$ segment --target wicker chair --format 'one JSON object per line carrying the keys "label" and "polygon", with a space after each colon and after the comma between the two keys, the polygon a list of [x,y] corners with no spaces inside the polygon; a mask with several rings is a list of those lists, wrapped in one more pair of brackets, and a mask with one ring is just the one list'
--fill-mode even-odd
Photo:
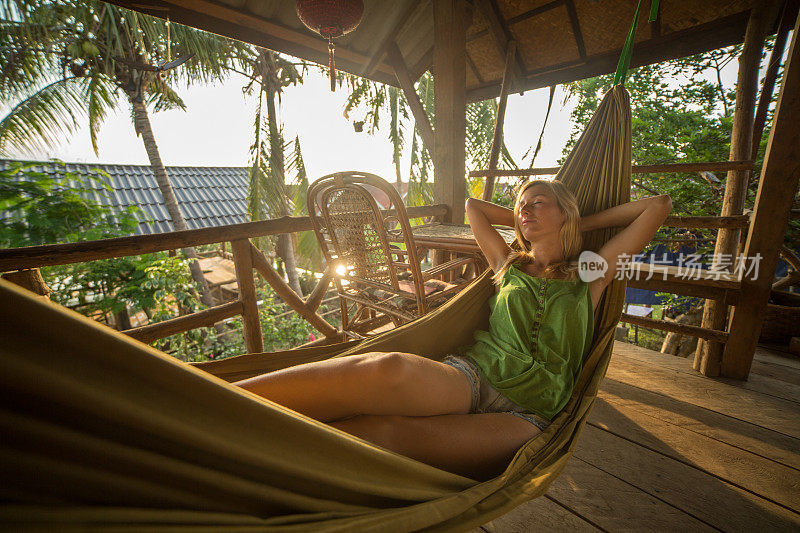
{"label": "wicker chair", "polygon": [[[334,279],[340,299],[343,331],[358,336],[390,320],[399,325],[423,315],[429,310],[444,302],[464,287],[469,281],[457,277],[460,270],[468,264],[478,267],[477,257],[461,257],[423,271],[419,259],[420,251],[415,244],[406,210],[400,197],[391,184],[376,175],[359,172],[341,172],[322,177],[309,186],[307,193],[307,204],[314,230]],[[370,189],[382,191],[391,202],[391,210],[385,216]],[[450,282],[435,278],[456,271],[456,278]]]}

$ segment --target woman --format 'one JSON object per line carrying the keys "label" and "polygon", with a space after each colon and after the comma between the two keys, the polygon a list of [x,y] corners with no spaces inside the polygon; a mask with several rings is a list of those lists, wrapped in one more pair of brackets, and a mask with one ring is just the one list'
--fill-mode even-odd
{"label": "woman", "polygon": [[[490,331],[475,332],[476,343],[463,354],[447,356],[442,362],[407,353],[370,353],[304,364],[237,382],[238,386],[382,447],[448,471],[483,480],[500,474],[521,446],[542,431],[569,398],[586,349],[592,340],[593,312],[604,289],[616,275],[620,255],[641,253],[672,209],[669,195],[645,198],[581,218],[574,196],[559,182],[535,180],[522,186],[513,209],[470,198],[465,207],[477,242],[494,273],[498,292],[491,299]],[[627,226],[596,253],[609,264],[603,276],[590,282],[578,279],[576,262],[582,247],[581,231],[620,226]],[[521,249],[513,252],[492,225],[514,226]]]}

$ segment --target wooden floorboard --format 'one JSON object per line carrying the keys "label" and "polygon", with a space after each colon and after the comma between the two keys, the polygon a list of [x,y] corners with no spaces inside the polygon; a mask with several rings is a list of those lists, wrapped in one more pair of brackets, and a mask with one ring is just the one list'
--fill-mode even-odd
{"label": "wooden floorboard", "polygon": [[755,357],[750,379],[747,383],[706,378],[691,368],[691,361],[617,342],[605,379],[567,467],[543,497],[528,502],[473,532],[582,531],[599,530],[614,531],[699,531],[715,529],[725,531],[800,531],[800,361],[760,346]]}
{"label": "wooden floorboard", "polygon": [[495,533],[514,531],[583,532],[589,533],[603,531],[589,522],[564,507],[546,495],[530,501],[519,507],[513,512],[500,517],[483,526],[483,530],[476,528],[469,533],[480,533],[484,531]]}
{"label": "wooden floorboard", "polygon": [[800,440],[714,411],[630,385],[606,378],[601,385],[598,398],[612,400],[617,404],[628,406],[650,416],[692,432],[701,437],[714,439],[784,465],[800,470]]}
{"label": "wooden floorboard", "polygon": [[800,357],[792,354],[770,349],[765,346],[758,345],[755,351],[754,358],[750,372],[783,381],[797,385],[800,385]]}
{"label": "wooden floorboard", "polygon": [[[625,343],[616,343],[615,348],[615,355],[630,357],[640,361],[644,361],[676,370],[708,380],[726,384],[738,388],[749,390],[795,402],[800,405],[800,386],[786,381],[774,379],[752,371],[748,380],[736,380],[728,378],[715,377],[711,378],[703,375],[692,368],[692,360],[658,352]],[[783,366],[784,373],[800,373],[789,367]]]}
{"label": "wooden floorboard", "polygon": [[800,491],[798,487],[800,471],[720,441],[699,434],[643,413],[622,402],[618,403],[609,395],[596,400],[588,421],[590,425],[608,432],[740,487],[786,507],[800,509]]}
{"label": "wooden floorboard", "polygon": [[574,457],[585,461],[653,496],[724,531],[741,530],[796,531],[800,526],[800,515],[765,499],[671,458],[588,424],[583,431],[574,452]]}
{"label": "wooden floorboard", "polygon": [[731,416],[800,439],[800,404],[795,402],[724,383],[685,371],[670,368],[630,357],[623,353],[617,353],[616,346],[606,376],[609,378]]}

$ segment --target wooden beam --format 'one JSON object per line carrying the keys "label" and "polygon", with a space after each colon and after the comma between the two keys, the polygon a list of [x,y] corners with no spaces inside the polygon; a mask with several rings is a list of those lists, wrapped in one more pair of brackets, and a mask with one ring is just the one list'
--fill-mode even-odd
{"label": "wooden beam", "polygon": [[318,281],[311,294],[307,298],[305,302],[305,307],[310,311],[316,311],[319,307],[328,289],[333,278],[333,274],[329,266],[324,271],[321,278]]}
{"label": "wooden beam", "polygon": [[231,241],[238,287],[242,307],[243,332],[247,353],[258,353],[263,351],[263,342],[255,289],[253,270],[252,246],[247,238]]}
{"label": "wooden beam", "polygon": [[784,5],[779,26],[769,60],[767,69],[764,78],[754,121],[752,146],[750,158],[756,159],[765,124],[768,108],[771,102],[778,71],[783,54],[788,34],[794,21],[798,15],[799,0],[788,0]]}
{"label": "wooden beam", "polygon": [[411,79],[400,49],[395,42],[391,42],[386,49],[389,61],[393,67],[401,89],[405,96],[414,117],[417,128],[429,152],[433,155],[434,143],[434,132],[426,112],[416,92],[413,79]]}
{"label": "wooden beam", "polygon": [[748,215],[720,216],[681,216],[669,215],[661,226],[668,227],[693,228],[744,228],[748,226],[750,218]]}
{"label": "wooden beam", "polygon": [[418,80],[424,73],[426,71],[430,69],[433,75],[433,60],[434,48],[432,45],[420,58],[415,65],[410,67],[410,75],[413,80]]}
{"label": "wooden beam", "polygon": [[483,83],[486,81],[482,77],[470,55],[467,49],[465,57],[468,65],[473,74],[479,83]]}
{"label": "wooden beam", "polygon": [[272,267],[267,259],[262,252],[251,245],[251,253],[254,268],[261,274],[282,300],[321,333],[327,337],[333,337],[338,338],[341,334],[317,313],[307,307],[305,302],[285,283],[283,279]]}
{"label": "wooden beam", "polygon": [[435,163],[434,194],[437,202],[448,204],[451,211],[447,222],[463,223],[466,191],[465,168],[466,104],[466,63],[465,59],[466,39],[466,0],[433,0],[434,29],[435,101],[435,113],[434,159]]}
{"label": "wooden beam", "polygon": [[[497,111],[489,162],[489,170],[496,170],[498,165],[499,157],[503,141],[503,136],[504,118],[506,109],[509,90],[511,85],[516,54],[517,45],[515,41],[509,41],[507,51],[501,93]],[[485,181],[482,199],[485,201],[491,201],[493,195],[495,178],[492,176],[487,176]]]}
{"label": "wooden beam", "polygon": [[721,368],[721,375],[744,380],[749,374],[778,259],[779,250],[783,242],[791,207],[800,179],[800,158],[796,149],[800,144],[800,79],[800,47],[797,42],[800,29],[800,16],[795,23],[778,101],[776,108],[755,203],[755,207],[745,246],[745,256],[750,258],[760,253],[759,276],[755,280],[745,277],[741,284],[741,298],[750,305],[734,307],[728,330],[731,334],[724,350]]}
{"label": "wooden beam", "polygon": [[388,47],[396,42],[397,37],[408,21],[421,5],[421,0],[412,0],[409,4],[398,20],[391,31],[387,33],[381,42],[370,55],[369,61],[366,65],[361,74],[362,77],[369,77],[374,71],[387,51]]}
{"label": "wooden beam", "polygon": [[586,56],[586,51],[581,29],[574,4],[574,0],[566,0],[565,4],[567,9],[576,44],[580,58],[585,60]]}
{"label": "wooden beam", "polygon": [[38,295],[49,300],[49,294],[53,291],[45,282],[38,268],[24,269],[3,273],[0,277]]}
{"label": "wooden beam", "polygon": [[131,337],[148,344],[156,340],[201,327],[211,327],[225,319],[242,314],[243,308],[241,300],[236,300],[187,315],[174,318],[157,323],[126,330],[121,332]]}
{"label": "wooden beam", "polygon": [[[499,8],[494,0],[476,0],[477,5],[483,14],[488,23],[489,31],[492,36],[501,57],[508,58],[509,48],[509,44],[513,39],[510,31],[504,22]],[[524,70],[524,66],[521,61],[519,56],[515,54],[512,62],[513,68],[513,83],[522,78]],[[505,74],[504,79],[503,83],[505,83]]]}
{"label": "wooden beam", "polygon": [[[190,230],[61,244],[35,246],[0,250],[0,272],[45,266],[68,264],[150,253],[262,236],[314,230],[309,217],[287,217],[276,219]],[[406,207],[409,218],[420,218],[434,216],[446,216],[449,211],[446,205],[439,204],[430,206]],[[381,210],[385,217],[394,211]]]}
{"label": "wooden beam", "polygon": [[[752,9],[745,36],[745,40],[740,57],[736,88],[736,99],[730,145],[730,160],[743,160],[751,158],[753,128],[758,76],[763,45],[768,26],[772,22],[776,8],[770,5],[777,2],[771,2],[759,5]],[[744,170],[728,171],[721,213],[722,216],[740,215],[743,211],[750,171]],[[722,343],[701,339],[696,346],[693,368],[708,376],[715,376],[719,375],[723,349]],[[714,262],[711,268],[725,270],[733,267],[730,265],[719,265],[717,258],[736,255],[739,239],[739,229],[722,229],[717,233],[717,240],[714,251]],[[724,330],[728,312],[728,307],[712,300],[707,300],[704,308],[701,326],[708,329]]]}
{"label": "wooden beam", "polygon": [[[564,0],[554,0],[531,10],[525,11],[506,20],[504,26],[507,28],[525,20],[532,18],[550,10],[559,7],[564,4]],[[467,40],[470,42],[488,34],[491,31],[488,27],[487,29],[476,32],[470,35]]]}
{"label": "wooden beam", "polygon": [[710,339],[722,343],[726,342],[728,338],[728,333],[723,331],[711,330],[696,326],[643,317],[622,313],[620,321],[649,328],[672,332],[703,339]]}
{"label": "wooden beam", "polygon": [[[637,43],[633,50],[630,68],[665,61],[712,50],[742,42],[748,18],[746,11],[711,22]],[[589,56],[584,60],[578,59],[523,73],[524,77],[513,91],[524,90],[526,91],[615,72],[619,60],[620,49],[613,51]],[[499,79],[482,86],[471,88],[467,95],[468,103],[498,97],[501,83]]]}
{"label": "wooden beam", "polygon": [[[179,23],[309,60],[321,65],[328,65],[327,41],[306,28],[293,28],[259,16],[245,9],[239,9],[221,2],[206,0],[110,0],[116,5],[162,18],[169,16],[171,21]],[[370,58],[364,54],[350,49],[346,45],[336,44],[336,68],[360,76],[364,66],[368,63]],[[387,65],[379,64],[368,77],[376,81],[395,85],[396,81]]]}

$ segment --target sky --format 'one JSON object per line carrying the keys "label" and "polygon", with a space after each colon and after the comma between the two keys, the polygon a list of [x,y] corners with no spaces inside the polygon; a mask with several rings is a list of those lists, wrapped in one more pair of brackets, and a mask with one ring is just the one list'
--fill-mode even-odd
{"label": "sky", "polygon": [[[375,173],[393,182],[395,178],[391,146],[385,129],[372,134],[354,132],[352,121],[364,119],[364,110],[355,110],[347,121],[343,115],[347,92],[345,86],[331,93],[327,74],[312,68],[307,75],[303,84],[286,88],[281,101],[280,112],[286,140],[299,136],[309,181],[335,171],[357,170]],[[247,166],[253,137],[256,97],[243,95],[244,77],[236,74],[223,83],[178,89],[187,107],[186,111],[177,109],[151,114],[152,125],[162,159],[167,166]],[[39,159],[57,158],[69,162],[121,164],[149,164],[142,141],[135,136],[128,109],[123,104],[115,113],[108,116],[100,132],[99,154],[93,153],[87,128],[83,127],[53,151],[11,155],[16,157]],[[504,127],[505,141],[513,157],[518,161],[538,139],[547,107],[549,87],[526,92],[522,97],[516,93],[509,96]],[[564,100],[564,89],[557,86],[540,153],[535,163],[537,167],[556,166],[572,128],[569,118],[575,102]],[[728,87],[734,86],[738,61],[731,61],[723,72],[723,83]],[[408,179],[410,154],[407,146],[401,165],[404,181]],[[8,109],[0,106],[0,113],[5,114]]]}

